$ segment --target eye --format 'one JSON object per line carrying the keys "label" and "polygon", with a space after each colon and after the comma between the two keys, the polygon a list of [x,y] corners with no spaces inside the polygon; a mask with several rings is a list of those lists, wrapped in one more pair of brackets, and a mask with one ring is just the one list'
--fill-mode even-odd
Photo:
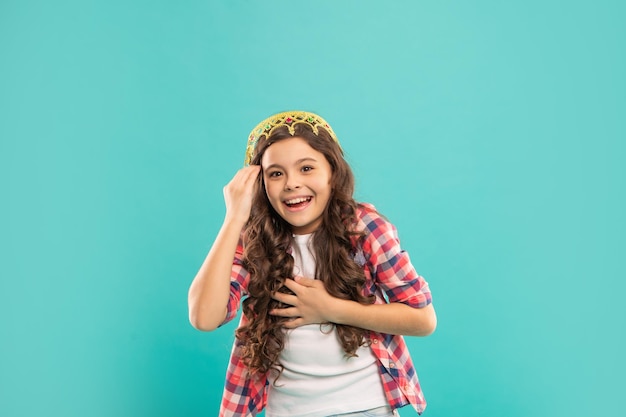
{"label": "eye", "polygon": [[273,171],[268,174],[269,179],[270,178],[275,178],[280,176],[283,174],[279,171]]}
{"label": "eye", "polygon": [[312,166],[303,166],[301,169],[302,172],[308,172],[314,169],[313,168]]}

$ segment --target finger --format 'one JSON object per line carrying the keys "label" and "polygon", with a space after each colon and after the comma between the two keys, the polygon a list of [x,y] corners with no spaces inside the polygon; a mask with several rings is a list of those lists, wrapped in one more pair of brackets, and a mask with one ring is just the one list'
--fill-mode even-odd
{"label": "finger", "polygon": [[297,295],[299,291],[302,287],[302,285],[301,285],[294,280],[294,279],[289,278],[285,280],[284,285],[286,287],[293,291],[296,295]]}
{"label": "finger", "polygon": [[283,324],[283,328],[284,327],[288,329],[294,329],[301,326],[305,324],[304,320],[301,318],[295,318],[293,319],[288,321]]}
{"label": "finger", "polygon": [[257,183],[257,180],[261,167],[257,165],[251,166],[244,168],[247,169],[246,175],[243,181],[243,185],[246,191],[247,192],[252,193],[253,189]]}
{"label": "finger", "polygon": [[272,296],[273,299],[280,302],[293,306],[297,305],[297,296],[296,296],[289,294],[277,292],[275,292]]}
{"label": "finger", "polygon": [[225,195],[230,194],[239,190],[245,182],[246,174],[240,169],[233,177],[228,184],[225,185],[223,189]]}
{"label": "finger", "polygon": [[295,276],[294,279],[297,284],[308,287],[312,287],[315,285],[316,281],[315,279],[312,279],[300,276]]}
{"label": "finger", "polygon": [[255,180],[259,173],[261,169],[261,165],[252,165],[247,167],[246,167],[241,170],[246,179],[246,181]]}
{"label": "finger", "polygon": [[293,307],[290,307],[286,308],[272,309],[270,312],[271,315],[283,317],[290,317],[294,318],[299,317],[299,312],[297,308]]}
{"label": "finger", "polygon": [[252,166],[244,167],[237,171],[231,182],[232,183],[246,183],[251,180],[255,180],[258,175],[261,168],[259,165],[254,165]]}
{"label": "finger", "polygon": [[223,191],[225,198],[238,200],[242,197],[249,198],[252,196],[254,187],[257,183],[256,179],[260,170],[260,166],[256,165],[243,168],[238,171],[227,185],[223,189]]}

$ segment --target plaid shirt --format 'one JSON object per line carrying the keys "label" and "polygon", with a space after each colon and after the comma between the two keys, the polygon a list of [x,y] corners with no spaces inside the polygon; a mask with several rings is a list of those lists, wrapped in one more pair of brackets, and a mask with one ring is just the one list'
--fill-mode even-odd
{"label": "plaid shirt", "polygon": [[[363,266],[366,278],[365,295],[374,294],[376,304],[387,303],[386,298],[391,302],[400,302],[415,308],[422,308],[431,303],[431,295],[427,282],[417,274],[410,261],[408,254],[400,248],[400,244],[395,227],[380,215],[372,205],[360,203],[357,213],[359,230],[364,230],[367,234],[361,250],[353,257],[357,263]],[[395,409],[410,404],[421,414],[425,408],[426,404],[407,346],[402,336],[370,332],[371,348],[379,363],[379,372],[387,399],[391,407]],[[266,406],[268,379],[266,375],[258,376],[250,374],[240,358],[240,348],[235,340],[228,368],[220,412],[220,416],[254,416]],[[237,249],[231,273],[231,293],[224,324],[236,317],[242,296],[246,296],[249,274],[242,266],[243,248],[241,244]],[[240,324],[246,322],[246,317],[242,315]]]}

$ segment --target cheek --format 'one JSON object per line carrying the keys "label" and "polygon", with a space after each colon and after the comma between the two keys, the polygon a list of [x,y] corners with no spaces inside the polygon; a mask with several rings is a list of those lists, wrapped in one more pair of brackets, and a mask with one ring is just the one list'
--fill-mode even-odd
{"label": "cheek", "polygon": [[319,192],[325,196],[326,198],[330,198],[333,192],[333,188],[332,181],[328,180],[329,181],[320,181],[318,188],[318,192]]}
{"label": "cheek", "polygon": [[268,184],[266,181],[265,186],[265,192],[268,199],[272,202],[273,198],[278,198],[276,188],[276,184]]}
{"label": "cheek", "polygon": [[328,177],[328,179],[327,184],[326,184],[329,189],[329,190],[333,190],[335,188],[334,186],[333,179],[332,175]]}

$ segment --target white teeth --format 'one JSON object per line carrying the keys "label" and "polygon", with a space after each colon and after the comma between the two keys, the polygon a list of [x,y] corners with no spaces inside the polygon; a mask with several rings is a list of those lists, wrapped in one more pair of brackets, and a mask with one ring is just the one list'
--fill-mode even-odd
{"label": "white teeth", "polygon": [[291,205],[300,203],[311,200],[310,199],[310,197],[302,197],[298,198],[295,198],[290,200],[286,200],[285,203],[289,205]]}

